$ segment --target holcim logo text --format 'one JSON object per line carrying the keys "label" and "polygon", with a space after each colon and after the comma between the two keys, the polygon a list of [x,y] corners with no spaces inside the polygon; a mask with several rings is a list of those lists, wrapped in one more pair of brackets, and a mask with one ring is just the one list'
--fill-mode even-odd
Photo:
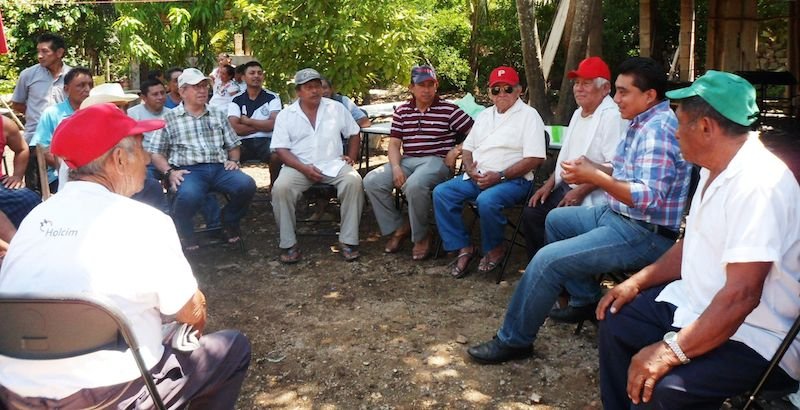
{"label": "holcim logo text", "polygon": [[75,229],[59,227],[55,227],[51,220],[44,219],[40,224],[40,231],[44,233],[44,235],[54,238],[65,237],[74,237],[78,235],[78,231]]}

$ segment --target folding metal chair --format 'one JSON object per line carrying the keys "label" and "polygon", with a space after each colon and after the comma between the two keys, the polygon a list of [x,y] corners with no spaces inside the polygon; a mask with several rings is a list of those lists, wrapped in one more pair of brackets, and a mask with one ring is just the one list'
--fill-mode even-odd
{"label": "folding metal chair", "polygon": [[797,318],[773,356],[767,368],[764,372],[756,385],[748,396],[748,400],[742,408],[742,410],[747,410],[753,408],[753,404],[761,408],[756,404],[756,400],[762,392],[766,395],[770,393],[774,396],[781,397],[792,392],[772,392],[764,391],[764,387],[771,374],[779,365],[783,357],[797,337],[800,330],[800,316]]}
{"label": "folding metal chair", "polygon": [[129,351],[138,368],[155,407],[161,410],[165,407],[140,353],[140,347],[127,321],[119,310],[102,298],[79,295],[49,295],[33,293],[12,294],[8,293],[0,293],[0,344],[0,355],[27,360],[52,360],[73,357],[103,350]]}

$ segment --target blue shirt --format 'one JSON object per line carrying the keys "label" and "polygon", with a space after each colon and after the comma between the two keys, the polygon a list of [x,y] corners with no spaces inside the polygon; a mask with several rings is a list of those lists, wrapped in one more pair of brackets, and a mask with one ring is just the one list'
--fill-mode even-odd
{"label": "blue shirt", "polygon": [[[35,132],[31,140],[30,145],[35,146],[49,147],[55,130],[62,120],[72,115],[74,111],[68,100],[46,108],[39,119]],[[55,181],[57,177],[56,170],[48,166],[47,170],[49,183]]]}
{"label": "blue shirt", "polygon": [[668,101],[663,101],[635,117],[631,122],[624,137],[618,145],[612,165],[615,179],[629,182],[633,203],[632,208],[607,194],[610,208],[620,214],[677,231],[680,226],[689,188],[691,165],[683,159],[675,134],[677,119],[670,107]]}

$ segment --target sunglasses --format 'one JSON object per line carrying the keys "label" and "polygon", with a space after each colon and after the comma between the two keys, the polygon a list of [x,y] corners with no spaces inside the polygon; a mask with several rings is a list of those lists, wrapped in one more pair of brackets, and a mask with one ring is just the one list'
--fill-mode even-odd
{"label": "sunglasses", "polygon": [[507,94],[511,94],[513,92],[514,88],[513,86],[508,85],[503,87],[495,86],[490,88],[490,91],[493,96],[496,96],[500,94],[501,90]]}

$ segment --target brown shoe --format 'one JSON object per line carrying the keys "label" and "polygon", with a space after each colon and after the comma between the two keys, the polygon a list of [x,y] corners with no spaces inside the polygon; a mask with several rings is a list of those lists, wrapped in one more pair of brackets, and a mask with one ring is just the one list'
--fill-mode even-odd
{"label": "brown shoe", "polygon": [[415,242],[414,246],[412,249],[412,260],[417,261],[421,261],[426,259],[430,256],[431,248],[432,235],[429,231],[428,233],[422,240]]}
{"label": "brown shoe", "polygon": [[410,234],[410,225],[406,223],[396,230],[391,236],[387,242],[384,251],[386,253],[396,253],[400,249],[403,242]]}

